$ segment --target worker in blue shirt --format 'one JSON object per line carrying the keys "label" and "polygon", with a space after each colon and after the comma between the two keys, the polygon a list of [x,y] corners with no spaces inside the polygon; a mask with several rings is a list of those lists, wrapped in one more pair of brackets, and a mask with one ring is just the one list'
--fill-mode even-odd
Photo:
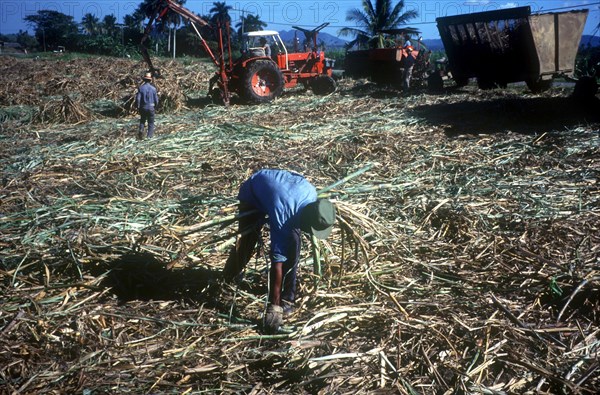
{"label": "worker in blue shirt", "polygon": [[152,84],[152,74],[148,71],[143,78],[143,84],[140,86],[136,95],[136,106],[140,114],[140,120],[138,134],[139,139],[144,139],[144,130],[146,121],[148,124],[147,138],[153,137],[155,128],[155,110],[159,101],[156,88]]}
{"label": "worker in blue shirt", "polygon": [[273,169],[264,169],[255,173],[241,185],[238,196],[240,213],[250,212],[239,220],[239,237],[225,265],[223,273],[224,281],[231,282],[242,272],[252,255],[260,236],[262,226],[269,222],[271,247],[270,254],[271,259],[269,301],[264,321],[265,329],[270,332],[276,332],[283,322],[284,306],[286,314],[292,309],[296,294],[296,271],[299,260],[302,230],[323,240],[330,234],[335,220],[335,208],[329,200],[317,198],[316,188],[301,175],[290,171]]}

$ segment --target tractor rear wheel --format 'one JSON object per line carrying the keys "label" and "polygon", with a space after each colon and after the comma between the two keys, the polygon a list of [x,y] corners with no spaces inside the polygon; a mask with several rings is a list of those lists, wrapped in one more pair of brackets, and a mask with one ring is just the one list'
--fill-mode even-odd
{"label": "tractor rear wheel", "polygon": [[258,60],[249,64],[242,78],[240,92],[240,94],[244,100],[256,103],[265,103],[271,101],[282,93],[284,85],[283,75],[275,63],[267,60]]}
{"label": "tractor rear wheel", "polygon": [[310,81],[310,86],[312,90],[315,95],[319,95],[321,96],[330,94],[336,91],[336,83],[334,79],[329,76],[325,75],[321,75],[314,78]]}

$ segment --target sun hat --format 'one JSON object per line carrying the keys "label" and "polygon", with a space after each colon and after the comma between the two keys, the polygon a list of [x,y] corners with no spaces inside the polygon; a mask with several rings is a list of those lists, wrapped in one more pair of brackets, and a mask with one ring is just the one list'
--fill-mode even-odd
{"label": "sun hat", "polygon": [[318,199],[318,200],[307,205],[304,209],[302,215],[305,226],[302,226],[304,230],[309,232],[319,239],[325,239],[330,235],[335,221],[335,208],[331,201],[327,199]]}
{"label": "sun hat", "polygon": [[152,80],[152,73],[150,72],[146,72],[144,76],[143,75],[143,80]]}

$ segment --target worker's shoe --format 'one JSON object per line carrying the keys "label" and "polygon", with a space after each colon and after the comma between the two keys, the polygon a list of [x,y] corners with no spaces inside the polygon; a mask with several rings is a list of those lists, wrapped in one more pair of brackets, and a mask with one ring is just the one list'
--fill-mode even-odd
{"label": "worker's shoe", "polygon": [[294,303],[286,300],[281,300],[283,310],[283,314],[284,316],[288,316],[294,313],[296,309],[296,307]]}
{"label": "worker's shoe", "polygon": [[269,304],[265,313],[264,319],[263,323],[264,331],[272,334],[277,332],[283,323],[283,308],[277,305]]}

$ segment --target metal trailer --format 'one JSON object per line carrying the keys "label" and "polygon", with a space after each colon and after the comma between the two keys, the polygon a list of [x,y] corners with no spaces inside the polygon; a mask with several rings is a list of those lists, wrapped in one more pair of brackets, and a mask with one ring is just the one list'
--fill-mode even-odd
{"label": "metal trailer", "polygon": [[530,6],[436,18],[437,24],[446,53],[452,75],[458,85],[465,85],[469,79],[475,77],[480,88],[487,89],[498,87],[505,87],[507,83],[525,81],[532,91],[539,92],[549,88],[554,77],[561,75],[572,76],[574,71],[575,59],[588,13],[587,9],[556,13],[531,14]]}

